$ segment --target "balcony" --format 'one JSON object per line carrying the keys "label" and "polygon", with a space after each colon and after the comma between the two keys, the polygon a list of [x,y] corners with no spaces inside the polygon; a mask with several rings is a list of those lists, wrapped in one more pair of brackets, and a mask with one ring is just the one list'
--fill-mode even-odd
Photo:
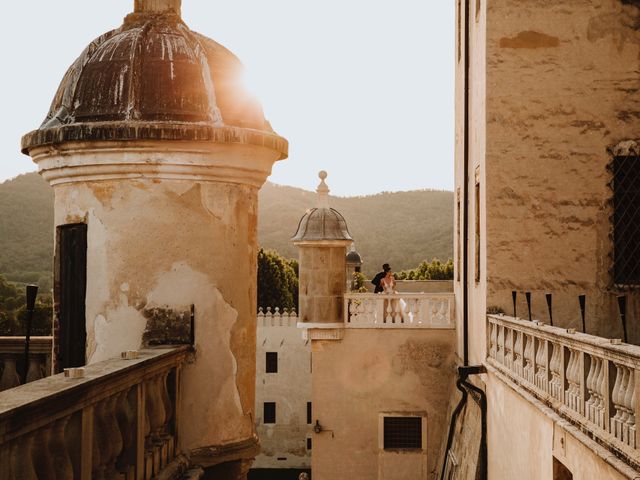
{"label": "balcony", "polygon": [[168,347],[140,351],[138,358],[133,360],[113,359],[84,367],[84,378],[69,378],[62,374],[53,376],[0,393],[0,480],[70,479],[115,478],[126,480],[150,479],[162,472],[163,478],[175,478],[187,467],[186,459],[177,453],[176,442],[180,396],[180,368],[188,353],[188,347]]}
{"label": "balcony", "polygon": [[[23,379],[20,373],[24,368],[23,364],[24,360],[25,336],[14,336],[12,337],[0,337],[0,391],[2,391],[16,387],[22,384]],[[35,381],[50,375],[51,371],[52,337],[30,337],[29,360],[27,370],[27,382]]]}
{"label": "balcony", "polygon": [[344,295],[344,327],[349,328],[396,328],[419,329],[455,329],[455,319],[454,312],[455,302],[453,293],[407,293],[385,294],[359,293],[349,293]]}
{"label": "balcony", "polygon": [[500,315],[488,315],[487,364],[535,397],[627,463],[636,468],[640,465],[640,455],[636,421],[640,408],[640,347],[551,326]]}

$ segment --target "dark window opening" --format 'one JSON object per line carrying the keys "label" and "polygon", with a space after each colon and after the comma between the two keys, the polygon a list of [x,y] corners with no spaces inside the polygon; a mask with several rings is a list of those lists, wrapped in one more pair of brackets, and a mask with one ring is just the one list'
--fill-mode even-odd
{"label": "dark window opening", "polygon": [[553,480],[573,480],[573,476],[570,470],[563,464],[554,457],[553,460]]}
{"label": "dark window opening", "polygon": [[462,261],[461,256],[462,250],[461,225],[462,220],[461,215],[461,206],[460,187],[457,190],[457,204],[456,208],[457,216],[456,221],[457,253],[456,279],[459,283],[460,279],[460,271],[462,267]]}
{"label": "dark window opening", "polygon": [[54,273],[54,292],[55,316],[60,332],[54,332],[57,356],[56,363],[56,371],[60,372],[65,368],[80,367],[86,364],[86,294],[87,268],[87,224],[71,224],[56,227],[56,249]]}
{"label": "dark window opening", "polygon": [[475,196],[475,282],[480,283],[481,271],[480,263],[481,259],[481,216],[480,205],[481,197],[479,177],[479,171],[476,169]]}
{"label": "dark window opening", "polygon": [[613,274],[614,284],[622,286],[640,286],[640,157],[633,156],[614,157],[612,164],[614,198],[613,230],[614,255]]}
{"label": "dark window opening", "polygon": [[276,424],[276,402],[265,402],[263,406],[263,424]]}
{"label": "dark window opening", "polygon": [[311,424],[312,422],[312,402],[307,402],[307,411],[306,409],[307,415],[307,424]]}
{"label": "dark window opening", "polygon": [[266,373],[277,373],[278,371],[278,356],[277,352],[266,352]]}
{"label": "dark window opening", "polygon": [[306,441],[306,446],[307,450],[311,450],[312,448],[312,440],[311,438],[307,438]]}
{"label": "dark window opening", "polygon": [[384,449],[422,449],[422,417],[384,417]]}

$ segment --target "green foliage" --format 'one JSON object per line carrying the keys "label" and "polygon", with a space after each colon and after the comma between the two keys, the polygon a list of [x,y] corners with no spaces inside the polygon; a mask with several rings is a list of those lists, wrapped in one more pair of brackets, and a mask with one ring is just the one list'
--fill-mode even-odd
{"label": "green foliage", "polygon": [[[0,336],[20,336],[26,334],[26,304],[25,291],[6,281],[4,277],[0,276]],[[52,327],[52,304],[50,295],[39,295],[35,306],[35,310],[32,324],[31,335],[38,336],[46,336],[51,335]]]}
{"label": "green foliage", "polygon": [[20,176],[0,184],[0,271],[9,281],[38,284],[42,293],[49,293],[52,287],[53,239],[53,190],[38,174],[34,173]]}
{"label": "green foliage", "polygon": [[366,277],[360,272],[354,272],[352,276],[351,289],[352,292],[356,292],[363,293],[367,292],[367,289],[365,285],[367,281]]}
{"label": "green foliage", "polygon": [[276,251],[260,248],[258,252],[257,262],[258,268],[258,299],[257,301],[258,307],[275,307],[291,309],[294,308],[298,311],[298,262],[295,260],[288,260],[280,256]]}
{"label": "green foliage", "polygon": [[454,267],[452,259],[449,259],[446,263],[442,263],[439,259],[434,258],[431,262],[422,261],[416,269],[402,271],[394,274],[395,278],[399,280],[452,280],[454,273]]}

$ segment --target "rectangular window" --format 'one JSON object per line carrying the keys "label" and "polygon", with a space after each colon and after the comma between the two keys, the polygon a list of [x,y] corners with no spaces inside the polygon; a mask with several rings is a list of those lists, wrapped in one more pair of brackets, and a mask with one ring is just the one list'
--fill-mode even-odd
{"label": "rectangular window", "polygon": [[385,450],[390,449],[400,449],[404,450],[411,449],[422,449],[422,417],[390,417],[384,417],[384,437],[383,442]]}
{"label": "rectangular window", "polygon": [[276,424],[276,402],[264,402],[263,411],[263,424]]}
{"label": "rectangular window", "polygon": [[278,371],[278,353],[276,352],[266,352],[266,373],[277,373]]}
{"label": "rectangular window", "polygon": [[614,208],[613,223],[614,259],[613,271],[614,283],[623,286],[640,286],[640,240],[640,157],[634,156],[620,156],[614,158],[612,165],[614,198],[613,199]]}
{"label": "rectangular window", "polygon": [[306,440],[307,446],[307,450],[309,450],[309,452],[312,448],[312,440],[311,438],[307,438]]}
{"label": "rectangular window", "polygon": [[481,277],[481,252],[480,254],[481,246],[481,204],[480,179],[479,168],[477,168],[475,175],[475,282],[479,284]]}
{"label": "rectangular window", "polygon": [[311,424],[312,422],[312,402],[307,402],[307,424]]}

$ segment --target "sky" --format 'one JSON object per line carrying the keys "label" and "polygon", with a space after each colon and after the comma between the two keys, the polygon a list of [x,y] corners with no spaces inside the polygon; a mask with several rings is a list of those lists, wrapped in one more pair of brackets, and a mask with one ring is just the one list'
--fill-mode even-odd
{"label": "sky", "polygon": [[[270,181],[312,190],[318,185],[317,171],[326,170],[332,195],[348,196],[417,189],[453,189],[454,100],[454,1],[414,0],[183,0],[183,19],[194,30],[212,38],[233,51],[245,65],[247,86],[259,97],[272,127],[290,142],[290,159],[276,163]],[[63,74],[90,41],[106,31],[119,27],[125,15],[133,9],[133,0],[22,0],[3,4],[3,25],[0,31],[0,41],[3,46],[3,64],[0,69],[0,182],[36,168],[29,158],[18,152],[21,135],[40,126]]]}

